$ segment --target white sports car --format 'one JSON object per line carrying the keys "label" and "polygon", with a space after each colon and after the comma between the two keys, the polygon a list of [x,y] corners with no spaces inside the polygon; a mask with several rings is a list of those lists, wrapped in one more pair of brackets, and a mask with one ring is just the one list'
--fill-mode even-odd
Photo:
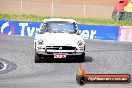
{"label": "white sports car", "polygon": [[[38,63],[42,61],[40,60],[47,59],[46,57],[50,56],[53,57],[49,59],[58,59],[56,58],[65,59],[63,58],[68,59],[71,57],[73,57],[81,62],[83,62],[85,59],[85,43],[83,38],[80,34],[78,29],[76,21],[72,19],[62,19],[54,18],[50,19],[45,19],[41,24],[39,31],[36,33],[34,42],[35,56],[35,63]],[[45,58],[40,58],[43,57]]]}

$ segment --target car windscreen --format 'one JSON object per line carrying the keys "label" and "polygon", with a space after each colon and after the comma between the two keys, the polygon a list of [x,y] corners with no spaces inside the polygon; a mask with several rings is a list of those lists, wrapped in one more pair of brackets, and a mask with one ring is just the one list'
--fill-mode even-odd
{"label": "car windscreen", "polygon": [[47,23],[46,28],[48,33],[49,32],[62,33],[68,32],[69,33],[75,33],[76,32],[74,24],[66,22],[49,22],[51,23]]}

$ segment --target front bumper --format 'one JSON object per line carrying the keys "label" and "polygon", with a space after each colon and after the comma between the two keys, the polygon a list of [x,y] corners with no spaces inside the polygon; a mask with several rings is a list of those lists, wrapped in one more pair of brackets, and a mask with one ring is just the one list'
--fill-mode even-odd
{"label": "front bumper", "polygon": [[70,56],[73,55],[80,55],[85,52],[81,52],[74,50],[44,50],[46,51],[42,50],[40,52],[40,50],[35,52],[39,53],[37,54],[46,55],[54,55],[56,53],[65,53],[65,54]]}

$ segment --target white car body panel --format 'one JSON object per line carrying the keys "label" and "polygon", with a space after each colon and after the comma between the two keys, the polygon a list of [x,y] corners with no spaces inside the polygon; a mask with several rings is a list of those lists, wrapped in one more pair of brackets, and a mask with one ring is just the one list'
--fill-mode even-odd
{"label": "white car body panel", "polygon": [[[44,55],[53,55],[55,53],[66,53],[68,55],[82,55],[80,54],[85,53],[85,43],[82,35],[76,34],[77,33],[72,34],[68,33],[52,33],[46,32],[43,34],[36,34],[34,42],[34,48],[36,53]],[[66,21],[71,23],[75,22],[76,23],[74,20],[70,19],[47,19],[43,21],[45,23],[46,22],[59,21],[57,22],[62,21]],[[39,45],[38,42],[40,40],[44,41],[43,42],[43,44]],[[79,41],[83,44],[80,46],[78,45],[78,41]],[[63,51],[63,47],[71,47],[69,48],[68,48],[64,50]],[[55,49],[52,48],[55,47]],[[72,48],[76,47],[75,48],[75,49]],[[53,49],[50,49],[51,48]]]}

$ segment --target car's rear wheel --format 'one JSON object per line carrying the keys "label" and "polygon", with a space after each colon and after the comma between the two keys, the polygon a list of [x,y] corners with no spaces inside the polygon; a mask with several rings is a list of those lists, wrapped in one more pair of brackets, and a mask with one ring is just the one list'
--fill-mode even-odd
{"label": "car's rear wheel", "polygon": [[82,53],[78,58],[79,63],[80,62],[84,62],[85,60],[85,53]]}
{"label": "car's rear wheel", "polygon": [[41,55],[40,55],[35,52],[35,63],[40,63],[41,61]]}

